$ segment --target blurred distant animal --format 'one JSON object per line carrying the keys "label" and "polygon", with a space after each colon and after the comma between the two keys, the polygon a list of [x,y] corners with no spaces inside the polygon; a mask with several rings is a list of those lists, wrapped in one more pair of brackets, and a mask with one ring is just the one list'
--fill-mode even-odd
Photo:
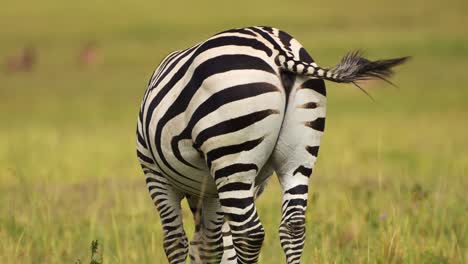
{"label": "blurred distant animal", "polygon": [[99,50],[97,46],[97,43],[93,41],[90,41],[85,44],[82,47],[79,52],[78,57],[78,62],[79,66],[84,67],[88,67],[93,66],[97,64],[99,59]]}
{"label": "blurred distant animal", "polygon": [[[320,67],[297,40],[285,32],[272,27],[249,27],[222,32],[190,48],[170,53],[155,70],[142,101],[137,124],[137,155],[146,178],[147,187],[161,218],[165,252],[170,263],[184,263],[189,252],[192,263],[257,263],[265,233],[255,208],[255,200],[262,191],[266,181],[275,171],[282,189],[282,211],[279,236],[288,264],[300,263],[305,239],[305,220],[309,179],[313,171],[325,126],[326,92],[324,80],[340,83],[354,83],[361,80],[376,79],[386,80],[392,73],[392,68],[406,61],[406,57],[393,59],[370,61],[357,52],[347,53],[333,69]],[[180,201],[186,198],[194,216],[196,226],[193,239],[189,244],[183,227]]]}
{"label": "blurred distant animal", "polygon": [[34,67],[37,62],[37,53],[35,48],[31,46],[29,46],[22,49],[19,54],[10,57],[6,59],[6,71],[10,73],[19,72],[28,72],[32,71]]}

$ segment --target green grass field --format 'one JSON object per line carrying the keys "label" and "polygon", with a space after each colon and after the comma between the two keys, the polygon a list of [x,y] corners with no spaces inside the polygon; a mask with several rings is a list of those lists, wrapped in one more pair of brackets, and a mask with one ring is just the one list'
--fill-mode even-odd
{"label": "green grass field", "polygon": [[[137,113],[149,76],[164,55],[175,49],[187,47],[223,29],[252,25],[271,25],[285,30],[301,41],[321,66],[333,66],[346,51],[361,48],[373,59],[406,55],[414,56],[409,63],[399,68],[393,81],[399,85],[396,89],[384,83],[373,83],[365,86],[374,98],[375,103],[353,86],[328,83],[328,109],[326,130],[317,165],[310,186],[310,203],[307,219],[307,239],[302,263],[468,263],[468,86],[468,2],[464,0],[435,1],[371,0],[339,1],[234,1],[227,3],[195,1],[185,4],[170,1],[116,0],[73,1],[45,0],[41,1],[2,1],[0,11],[0,59],[6,58],[26,45],[33,45],[38,51],[38,63],[32,73],[0,74],[0,263],[74,263],[77,259],[89,264],[89,244],[96,238],[103,243],[104,263],[165,263],[159,220],[148,194],[135,155],[135,130]],[[259,263],[285,263],[277,232],[280,219],[280,190],[275,177],[256,205],[267,233]],[[90,39],[98,42],[100,62],[87,70],[77,67],[76,58],[78,49]],[[190,212],[185,210],[186,230],[190,236],[193,228]]]}

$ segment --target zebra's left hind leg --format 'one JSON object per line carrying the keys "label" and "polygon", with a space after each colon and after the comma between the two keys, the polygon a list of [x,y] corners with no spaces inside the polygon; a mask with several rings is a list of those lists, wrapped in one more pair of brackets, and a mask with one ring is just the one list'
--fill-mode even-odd
{"label": "zebra's left hind leg", "polygon": [[146,183],[151,197],[157,209],[160,216],[163,230],[163,243],[165,252],[170,264],[185,264],[186,259],[188,252],[188,241],[183,226],[180,201],[184,198],[185,195],[177,190],[160,174],[154,171],[145,171]]}
{"label": "zebra's left hind leg", "polygon": [[206,198],[200,201],[198,197],[187,197],[190,208],[194,216],[195,226],[195,232],[191,242],[190,243],[190,255],[191,263],[203,264],[208,263],[236,264],[236,259],[235,252],[232,246],[232,239],[230,244],[232,248],[228,248],[229,242],[229,238],[225,237],[229,234],[229,227],[226,231],[226,224],[220,208],[219,200],[216,198]]}

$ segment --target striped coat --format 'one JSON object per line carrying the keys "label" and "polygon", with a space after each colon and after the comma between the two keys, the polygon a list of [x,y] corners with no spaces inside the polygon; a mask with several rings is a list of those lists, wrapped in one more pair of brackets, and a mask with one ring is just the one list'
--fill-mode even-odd
{"label": "striped coat", "polygon": [[[299,263],[305,239],[305,212],[307,204],[308,182],[318,155],[320,140],[325,128],[326,91],[324,80],[348,83],[371,78],[385,78],[391,74],[391,67],[402,63],[406,58],[376,61],[369,61],[357,53],[349,53],[333,70],[319,67],[299,42],[285,32],[269,27],[250,27],[224,31],[190,48],[169,54],[161,63],[152,76],[141,105],[137,129],[137,154],[145,175],[150,194],[160,214],[164,233],[165,252],[170,263],[184,263],[188,253],[193,263],[256,263],[264,236],[264,231],[257,214],[254,201],[273,172],[278,176],[282,189],[282,219],[280,227],[280,238],[288,263]],[[186,197],[196,221],[196,232],[189,245],[183,228],[180,203]]]}

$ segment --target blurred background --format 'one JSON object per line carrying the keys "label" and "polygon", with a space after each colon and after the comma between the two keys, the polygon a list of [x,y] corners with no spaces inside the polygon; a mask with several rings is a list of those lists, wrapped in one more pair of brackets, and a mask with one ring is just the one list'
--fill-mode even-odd
{"label": "blurred background", "polygon": [[[464,0],[436,1],[432,0],[276,1],[187,1],[101,0],[63,1],[59,0],[27,1],[0,1],[0,197],[0,263],[62,263],[89,262],[89,246],[92,239],[99,239],[104,247],[104,263],[165,263],[159,221],[149,197],[135,155],[135,131],[138,109],[149,77],[162,58],[171,51],[188,47],[222,30],[253,25],[269,25],[285,30],[301,42],[320,66],[333,66],[348,50],[361,49],[372,59],[411,55],[414,59],[399,68],[393,81],[399,88],[380,82],[366,83],[365,88],[374,97],[375,103],[353,86],[327,83],[328,97],[327,123],[319,158],[310,186],[310,203],[307,219],[307,240],[302,263],[466,263],[468,259],[468,73],[468,2]],[[272,178],[270,185],[258,202],[259,213],[267,233],[260,263],[285,263],[277,234],[280,218],[280,197],[276,178]],[[191,214],[185,210],[187,234],[193,233]]]}

